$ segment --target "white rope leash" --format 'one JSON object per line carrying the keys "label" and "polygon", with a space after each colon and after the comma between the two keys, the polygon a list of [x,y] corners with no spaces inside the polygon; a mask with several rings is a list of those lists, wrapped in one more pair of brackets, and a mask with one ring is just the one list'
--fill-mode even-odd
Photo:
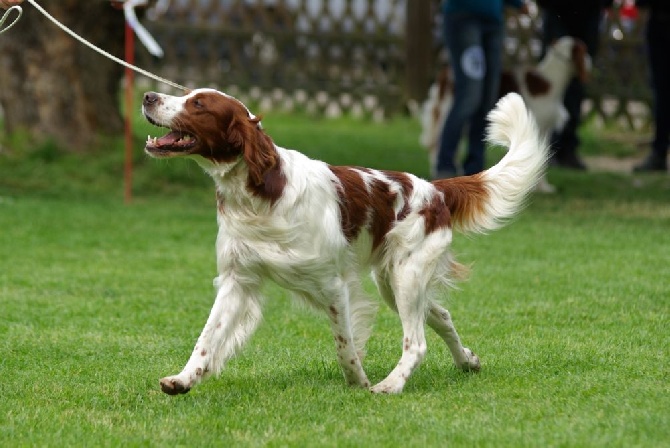
{"label": "white rope leash", "polygon": [[[20,18],[22,14],[22,9],[19,5],[15,5],[6,10],[2,17],[0,19],[0,34],[7,31],[11,28],[17,23]],[[4,23],[9,17],[12,11],[16,11],[18,14],[16,17],[6,28],[2,29]]]}
{"label": "white rope leash", "polygon": [[[186,87],[174,82],[156,75],[148,71],[133,65],[103,50],[81,37],[61,23],[46,11],[34,0],[26,0],[47,18],[69,35],[81,43],[93,50],[117,63],[155,80],[184,91],[188,90]],[[21,7],[15,6],[10,8],[0,21],[0,28],[10,10],[17,7],[21,11]],[[15,24],[18,19],[21,15],[19,11],[19,16],[6,28],[2,31],[5,31]]]}

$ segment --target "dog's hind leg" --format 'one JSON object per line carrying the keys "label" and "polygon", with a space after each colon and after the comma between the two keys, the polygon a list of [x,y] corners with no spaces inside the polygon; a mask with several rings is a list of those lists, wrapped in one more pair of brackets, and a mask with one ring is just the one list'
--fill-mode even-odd
{"label": "dog's hind leg", "polygon": [[424,266],[417,264],[407,263],[402,266],[396,265],[390,284],[384,280],[384,274],[376,274],[379,291],[392,308],[396,309],[400,317],[403,329],[403,349],[401,358],[391,373],[381,382],[371,388],[372,393],[400,393],[413,372],[419,365],[425,356],[427,348],[424,329],[427,299],[426,298],[426,287],[422,270]]}
{"label": "dog's hind leg", "polygon": [[[327,311],[337,350],[338,360],[348,385],[356,385],[369,388],[370,383],[363,369],[352,327],[352,304],[350,300],[350,285],[342,279],[337,278],[323,288],[324,296],[328,298]],[[363,333],[359,338],[358,344],[364,343],[367,335]]]}
{"label": "dog's hind leg", "polygon": [[[446,343],[451,353],[457,367],[465,371],[480,371],[480,362],[478,357],[468,348],[463,346],[448,311],[433,301],[429,301],[427,319],[427,323]],[[395,298],[387,277],[381,271],[375,270],[372,274],[381,296],[391,309],[397,312],[397,308]]]}
{"label": "dog's hind leg", "polygon": [[186,393],[206,376],[219,373],[225,363],[246,340],[256,327],[261,318],[261,307],[262,299],[258,291],[259,285],[244,285],[235,280],[235,276],[231,275],[226,277],[218,277],[215,281],[218,291],[212,310],[205,326],[186,365],[179,374],[161,379],[160,384],[162,391],[170,395]]}
{"label": "dog's hind leg", "polygon": [[480,363],[479,359],[470,349],[463,347],[458,334],[453,324],[450,314],[446,309],[431,301],[429,304],[429,311],[427,317],[427,323],[446,343],[451,353],[457,367],[465,371],[480,371]]}
{"label": "dog's hind leg", "polygon": [[380,269],[374,269],[372,273],[373,275],[373,279],[381,296],[384,301],[393,311],[398,312],[393,291],[389,282],[388,276]]}
{"label": "dog's hind leg", "polygon": [[355,347],[361,363],[366,355],[365,346],[372,332],[373,322],[377,312],[377,303],[370,298],[362,288],[360,275],[356,272],[351,274],[347,281],[349,296],[349,305],[353,338]]}

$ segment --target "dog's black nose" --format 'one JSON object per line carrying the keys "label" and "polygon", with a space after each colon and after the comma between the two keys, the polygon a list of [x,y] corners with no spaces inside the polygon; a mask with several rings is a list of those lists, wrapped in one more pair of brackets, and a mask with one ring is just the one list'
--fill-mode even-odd
{"label": "dog's black nose", "polygon": [[158,93],[152,92],[147,92],[144,94],[143,103],[145,106],[149,106],[154,104],[158,101],[159,97]]}

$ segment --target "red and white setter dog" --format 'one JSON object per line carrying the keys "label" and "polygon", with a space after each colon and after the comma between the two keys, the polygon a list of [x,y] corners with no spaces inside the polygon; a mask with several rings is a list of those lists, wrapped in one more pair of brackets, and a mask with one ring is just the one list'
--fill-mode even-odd
{"label": "red and white setter dog", "polygon": [[455,261],[449,249],[455,228],[465,232],[484,232],[497,228],[516,213],[544,170],[547,153],[532,116],[528,114],[520,96],[513,94],[501,100],[490,116],[489,142],[510,148],[499,164],[477,175],[429,182],[407,173],[346,166],[333,166],[276,145],[261,127],[260,119],[238,100],[216,90],[198,89],[179,97],[149,92],[143,96],[143,113],[151,123],[171,129],[164,137],[147,139],[146,152],[153,157],[187,156],[195,160],[215,181],[218,215],[216,298],[211,313],[189,359],[181,373],[161,379],[161,389],[168,394],[185,393],[207,376],[219,374],[227,360],[242,346],[261,319],[263,281],[272,280],[328,315],[339,359],[347,384],[371,387],[361,362],[377,306],[362,292],[361,275],[370,271],[384,301],[399,314],[404,332],[400,360],[387,378],[370,388],[374,393],[399,393],[426,354],[425,323],[445,341],[458,368],[475,372],[481,367],[478,357],[461,343],[448,311],[439,304],[431,293],[463,276],[465,269]]}
{"label": "red and white setter dog", "polygon": [[[534,67],[522,67],[502,72],[500,86],[500,98],[511,92],[521,94],[528,108],[535,118],[542,138],[549,139],[554,131],[559,131],[566,125],[569,115],[563,104],[563,99],[569,83],[574,76],[578,77],[582,82],[586,82],[591,72],[592,63],[585,44],[578,39],[568,36],[559,39],[550,46],[542,60]],[[439,72],[435,82],[431,87],[421,113],[422,134],[419,142],[428,149],[433,170],[435,166],[440,135],[453,101],[453,87],[449,75],[449,71],[445,68]],[[538,190],[549,193],[556,191],[554,187],[543,178],[538,183]]]}

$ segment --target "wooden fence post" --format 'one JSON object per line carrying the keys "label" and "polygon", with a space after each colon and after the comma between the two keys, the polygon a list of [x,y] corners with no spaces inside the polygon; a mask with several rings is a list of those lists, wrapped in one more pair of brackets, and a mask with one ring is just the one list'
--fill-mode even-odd
{"label": "wooden fence post", "polygon": [[433,53],[432,30],[434,21],[431,16],[432,10],[430,0],[415,0],[407,1],[406,8],[405,51],[406,58],[405,73],[407,98],[418,101],[423,101],[431,82],[431,67],[433,67]]}

